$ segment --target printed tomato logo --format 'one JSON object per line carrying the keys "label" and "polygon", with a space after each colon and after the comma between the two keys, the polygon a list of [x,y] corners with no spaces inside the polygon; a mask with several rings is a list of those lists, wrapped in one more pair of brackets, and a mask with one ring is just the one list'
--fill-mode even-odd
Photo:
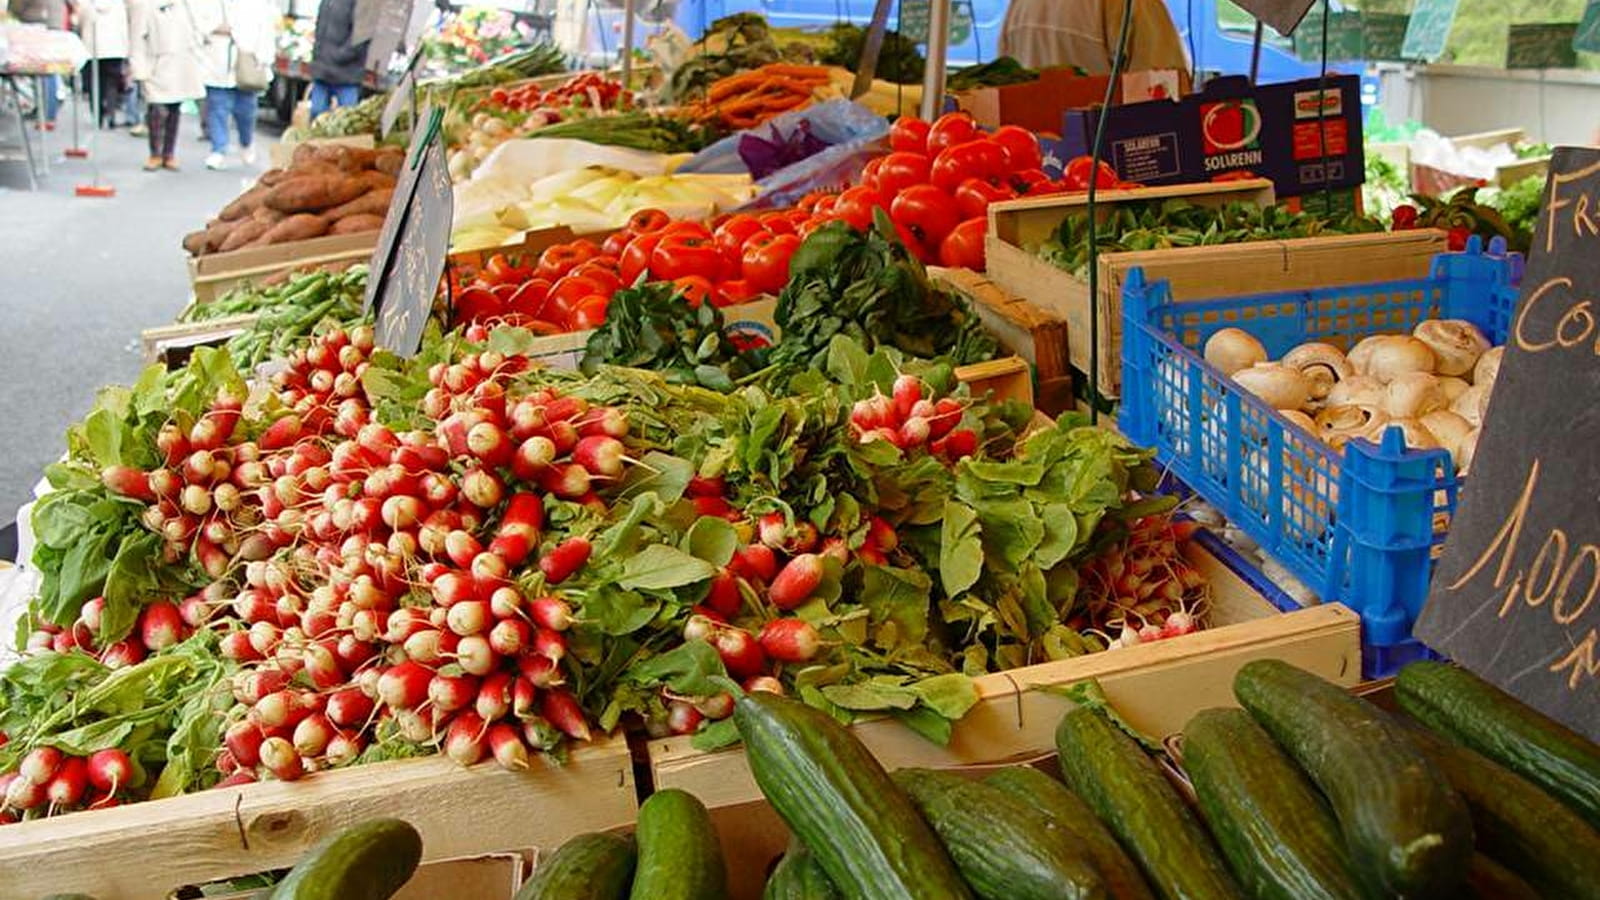
{"label": "printed tomato logo", "polygon": [[761,322],[744,320],[725,323],[724,336],[739,351],[768,348],[774,345],[776,336],[772,329]]}
{"label": "printed tomato logo", "polygon": [[1205,154],[1209,155],[1258,148],[1262,123],[1261,115],[1253,99],[1239,99],[1201,105],[1201,128]]}

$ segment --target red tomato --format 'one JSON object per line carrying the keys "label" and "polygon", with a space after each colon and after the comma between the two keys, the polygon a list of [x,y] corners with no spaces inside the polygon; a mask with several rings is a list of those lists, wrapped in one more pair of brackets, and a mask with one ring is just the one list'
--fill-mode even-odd
{"label": "red tomato", "polygon": [[503,303],[507,300],[516,292],[518,285],[514,284],[499,283],[489,287],[490,292],[499,300]]}
{"label": "red tomato", "polygon": [[620,277],[616,269],[603,263],[598,258],[585,263],[574,270],[572,274],[586,278],[601,285],[603,289],[598,292],[608,297],[617,291],[622,285]]}
{"label": "red tomato", "polygon": [[1025,193],[1037,185],[1051,183],[1052,179],[1043,171],[1037,168],[1020,170],[1012,173],[1008,179],[1011,187],[1019,194]]}
{"label": "red tomato", "polygon": [[791,218],[789,213],[781,212],[769,212],[761,215],[760,220],[763,226],[770,232],[774,234],[795,234],[795,221]]}
{"label": "red tomato", "polygon": [[717,285],[718,292],[725,305],[735,305],[749,302],[760,296],[760,292],[755,290],[746,279],[724,280]]}
{"label": "red tomato", "polygon": [[863,168],[859,181],[860,185],[874,189],[877,189],[877,173],[883,162],[883,157],[876,157],[868,162]]}
{"label": "red tomato", "polygon": [[896,120],[890,131],[890,145],[892,150],[926,154],[930,129],[929,123],[918,118],[903,116]]}
{"label": "red tomato", "polygon": [[544,307],[552,286],[550,282],[543,279],[535,278],[524,282],[507,302],[507,312],[537,318]]}
{"label": "red tomato", "polygon": [[899,240],[915,258],[926,264],[936,261],[937,255],[921,242],[915,233],[907,226],[899,222],[893,222]]}
{"label": "red tomato", "polygon": [[[1094,169],[1094,160],[1089,156],[1080,156],[1069,161],[1064,170],[1062,181],[1069,191],[1088,191],[1091,179],[1091,173]],[[1097,188],[1112,188],[1119,179],[1115,169],[1102,159],[1093,180]]]}
{"label": "red tomato", "polygon": [[513,268],[503,254],[496,253],[491,256],[479,276],[480,280],[488,285],[493,285],[509,282],[514,276]]}
{"label": "red tomato", "polygon": [[602,255],[620,257],[627,245],[638,233],[629,228],[625,227],[607,236],[601,246]]}
{"label": "red tomato", "polygon": [[837,200],[837,196],[832,194],[821,197],[815,202],[814,213],[816,215],[833,216]]}
{"label": "red tomato", "polygon": [[691,274],[673,279],[673,283],[678,288],[678,292],[686,299],[691,307],[698,307],[709,299],[713,305],[721,305],[717,303],[716,289],[708,277]]}
{"label": "red tomato", "polygon": [[657,280],[675,280],[692,275],[710,279],[718,277],[722,267],[722,257],[715,241],[708,235],[702,236],[689,232],[675,232],[668,228],[650,256],[650,273]]}
{"label": "red tomato", "polygon": [[972,117],[966,112],[951,112],[943,115],[930,127],[927,139],[927,154],[934,156],[948,148],[983,138],[983,134]]}
{"label": "red tomato", "polygon": [[980,139],[949,148],[938,154],[930,170],[929,182],[945,192],[953,192],[966,178],[978,178],[998,185],[1009,171],[1005,161],[1005,152],[1000,145],[986,139]]}
{"label": "red tomato", "polygon": [[971,218],[960,223],[945,236],[939,247],[939,260],[941,265],[983,271],[985,267],[985,239],[987,224],[987,218]]}
{"label": "red tomato", "polygon": [[619,259],[619,276],[623,285],[631,287],[636,284],[640,276],[648,271],[652,253],[662,237],[660,231],[636,236],[628,245]]}
{"label": "red tomato", "polygon": [[1037,169],[1041,166],[1042,158],[1038,140],[1032,132],[1022,127],[1011,125],[1004,125],[997,129],[989,138],[1004,149],[1007,166],[1013,171],[1029,169]]}
{"label": "red tomato", "polygon": [[[564,321],[579,301],[590,295],[603,293],[601,284],[586,277],[574,274],[565,277],[554,283],[549,293],[547,307],[542,317],[555,321]],[[560,311],[560,315],[555,315],[550,307],[554,307]]]}
{"label": "red tomato", "polygon": [[887,207],[880,194],[872,189],[864,186],[856,186],[848,189],[841,194],[834,207],[834,213],[842,218],[858,231],[866,231],[872,226],[875,209]]}
{"label": "red tomato", "polygon": [[592,241],[583,240],[550,246],[541,255],[534,275],[554,282],[577,266],[599,254],[599,249]]}
{"label": "red tomato", "polygon": [[672,220],[669,214],[661,210],[653,208],[647,208],[636,211],[628,220],[626,228],[637,234],[642,234],[662,230],[671,224]]}
{"label": "red tomato", "polygon": [[744,245],[752,237],[766,230],[757,216],[750,214],[737,214],[730,217],[714,231],[716,245],[727,260],[736,262],[741,258]]}
{"label": "red tomato", "polygon": [[928,183],[931,164],[930,158],[923,154],[907,152],[896,152],[884,157],[877,176],[877,189],[881,196],[892,197],[901,191],[914,185]]}
{"label": "red tomato", "polygon": [[972,218],[986,215],[990,203],[1013,199],[1017,196],[1016,191],[1007,185],[996,186],[980,178],[969,178],[960,183],[954,193],[954,198],[959,214],[964,218]]}
{"label": "red tomato", "polygon": [[778,293],[788,282],[790,260],[802,242],[800,237],[793,235],[772,235],[766,238],[756,237],[746,245],[742,268],[743,279],[753,293]]}
{"label": "red tomato", "polygon": [[504,309],[502,302],[491,291],[484,287],[469,287],[454,296],[454,317],[456,322],[461,323],[481,322],[503,315]]}
{"label": "red tomato", "polygon": [[573,330],[591,330],[600,326],[605,320],[609,298],[600,294],[591,294],[581,299],[574,307],[569,315],[568,320]]}
{"label": "red tomato", "polygon": [[814,191],[802,197],[797,204],[797,210],[804,213],[809,214],[814,211],[818,202],[824,197],[829,195],[819,191]]}
{"label": "red tomato", "polygon": [[916,185],[898,194],[891,205],[891,216],[894,222],[907,228],[921,245],[931,248],[938,247],[940,242],[961,220],[953,197],[933,185]]}
{"label": "red tomato", "polygon": [[672,223],[660,230],[663,235],[687,235],[702,238],[709,240],[713,235],[712,231],[703,223],[697,222],[681,221]]}

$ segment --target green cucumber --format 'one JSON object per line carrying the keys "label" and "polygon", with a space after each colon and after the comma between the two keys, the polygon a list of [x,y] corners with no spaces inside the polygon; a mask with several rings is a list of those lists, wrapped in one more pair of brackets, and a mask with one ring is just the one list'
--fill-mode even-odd
{"label": "green cucumber", "polygon": [[909,795],[942,840],[967,884],[984,900],[1096,900],[1108,896],[1089,855],[1068,829],[1051,821],[1048,816],[995,787],[946,772],[912,768],[895,771],[892,779]]}
{"label": "green cucumber", "polygon": [[1463,668],[1443,663],[1428,661],[1413,663],[1402,669],[1396,681],[1396,699],[1406,713],[1441,733],[1523,776],[1575,809],[1591,826],[1600,830],[1600,746],[1546,716]]}
{"label": "green cucumber", "polygon": [[869,751],[843,726],[821,710],[770,693],[752,692],[736,701],[734,720],[743,740],[749,767],[760,789],[793,833],[805,844],[842,894],[855,900],[963,900],[972,896],[934,832]]}
{"label": "green cucumber", "polygon": [[1507,866],[1547,896],[1575,900],[1600,900],[1600,833],[1588,825],[1581,816],[1527,780],[1470,749],[1420,730],[1411,735],[1430,761],[1443,772],[1471,810],[1477,848]]}
{"label": "green cucumber", "polygon": [[269,900],[388,900],[411,878],[422,858],[422,840],[415,828],[401,820],[384,817],[346,828],[313,847],[308,854],[269,895]]}
{"label": "green cucumber", "polygon": [[1155,896],[1137,866],[1089,806],[1061,782],[1030,766],[1011,766],[989,775],[984,781],[1043,812],[1056,823],[1070,832],[1083,844],[1107,888],[1109,896],[1118,900],[1154,900]]}
{"label": "green cucumber", "polygon": [[792,840],[788,849],[767,880],[761,900],[842,900],[842,897],[816,859],[802,843]]}
{"label": "green cucumber", "polygon": [[514,900],[625,900],[629,894],[637,857],[631,840],[607,833],[590,833],[571,838],[547,859],[541,859],[531,879],[516,894]]}
{"label": "green cucumber", "polygon": [[636,823],[637,864],[630,895],[631,900],[723,900],[727,896],[726,871],[719,840],[707,809],[695,796],[677,789],[655,791],[640,807]]}
{"label": "green cucumber", "polygon": [[1404,728],[1376,707],[1316,676],[1279,660],[1266,659],[1246,663],[1235,676],[1234,691],[1240,702],[1304,770],[1330,802],[1351,857],[1353,869],[1368,890],[1403,898],[1459,898],[1473,848],[1471,817],[1463,800],[1406,735]]}
{"label": "green cucumber", "polygon": [[1467,877],[1465,896],[1471,900],[1541,900],[1541,895],[1514,872],[1479,852],[1472,859]]}
{"label": "green cucumber", "polygon": [[1066,784],[1081,796],[1114,833],[1125,850],[1139,863],[1148,881],[1160,896],[1172,900],[1210,900],[1214,898],[1241,898],[1245,896],[1220,859],[1221,854],[1196,817],[1164,777],[1156,763],[1145,754],[1133,740],[1092,709],[1074,705],[1062,719],[1054,736]]}
{"label": "green cucumber", "polygon": [[1238,709],[1207,709],[1191,717],[1184,730],[1183,761],[1206,822],[1240,881],[1256,900],[1362,900],[1364,893],[1352,871],[1335,817],[1305,775],[1248,713]]}

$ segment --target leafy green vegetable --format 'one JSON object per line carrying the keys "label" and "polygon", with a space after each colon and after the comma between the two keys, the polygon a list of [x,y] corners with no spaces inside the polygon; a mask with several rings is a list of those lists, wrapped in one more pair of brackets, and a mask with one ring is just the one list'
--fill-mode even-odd
{"label": "leafy green vegetable", "polygon": [[[874,74],[876,78],[899,84],[922,84],[926,62],[916,43],[893,29],[886,29]],[[860,64],[861,55],[867,32],[866,28],[850,23],[837,23],[827,32],[830,42],[819,55],[819,62],[855,70]]]}
{"label": "leafy green vegetable", "polygon": [[952,91],[965,91],[985,87],[995,87],[1036,81],[1040,77],[1038,72],[1023,65],[1013,57],[1002,56],[988,62],[958,69],[951,73],[947,79],[947,88]]}
{"label": "leafy green vegetable", "polygon": [[731,391],[736,381],[751,374],[760,365],[760,354],[742,354],[723,333],[724,319],[720,310],[708,303],[692,308],[681,292],[671,283],[657,282],[617,291],[610,302],[605,321],[588,339],[579,370],[591,376],[604,364],[662,371],[670,383],[697,384],[713,390]]}

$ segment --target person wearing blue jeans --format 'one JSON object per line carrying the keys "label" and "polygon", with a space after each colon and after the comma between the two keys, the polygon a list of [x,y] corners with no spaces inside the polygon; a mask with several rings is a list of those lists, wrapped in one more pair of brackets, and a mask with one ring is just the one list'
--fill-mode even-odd
{"label": "person wearing blue jeans", "polygon": [[353,28],[356,0],[321,0],[316,19],[311,68],[310,114],[313,121],[327,110],[335,100],[341,108],[351,106],[359,101],[360,85],[365,75],[368,41],[354,42]]}
{"label": "person wearing blue jeans", "polygon": [[360,86],[355,84],[341,85],[332,84],[319,80],[313,80],[309,91],[310,115],[312,121],[335,105],[342,108],[352,106],[359,102]]}
{"label": "person wearing blue jeans", "polygon": [[253,164],[255,159],[253,140],[259,93],[234,88],[218,87],[207,85],[206,90],[207,135],[212,149],[212,156],[207,159],[207,168],[223,168],[222,160],[229,148],[229,123],[230,117],[238,130],[241,159],[248,165]]}

